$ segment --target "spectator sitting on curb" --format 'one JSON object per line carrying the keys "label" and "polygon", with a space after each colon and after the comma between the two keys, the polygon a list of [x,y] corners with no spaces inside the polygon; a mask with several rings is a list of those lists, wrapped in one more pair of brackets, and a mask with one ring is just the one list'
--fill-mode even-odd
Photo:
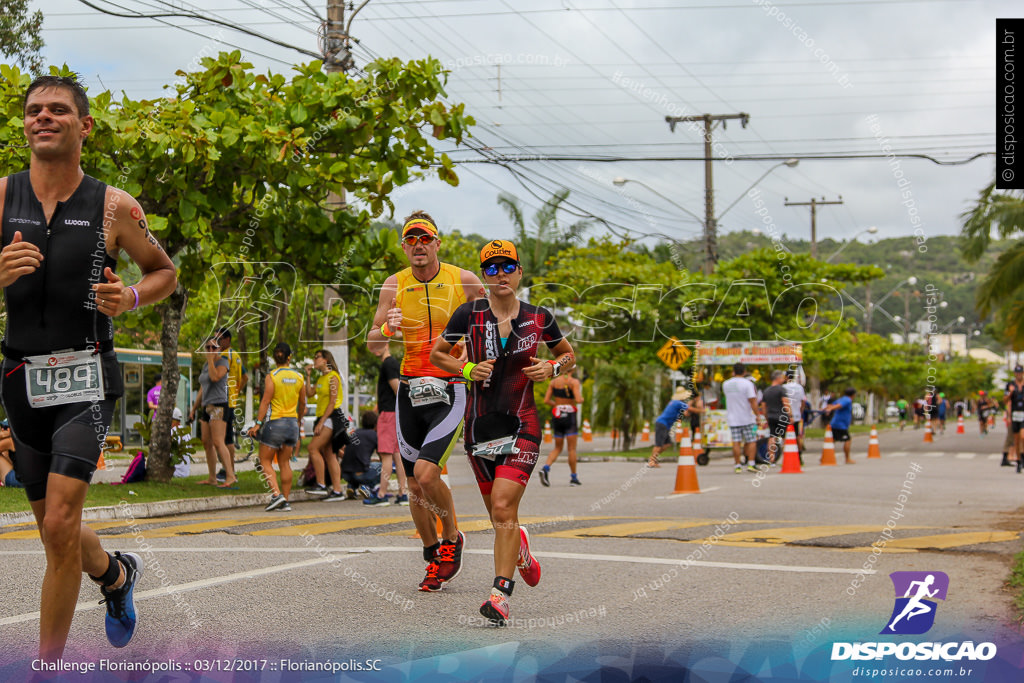
{"label": "spectator sitting on curb", "polygon": [[380,497],[387,501],[387,492],[379,492],[375,494],[372,487],[379,484],[381,475],[380,463],[371,463],[371,457],[377,450],[377,434],[375,429],[378,417],[376,411],[368,410],[361,414],[361,428],[356,430],[350,444],[345,450],[341,465],[342,476],[351,488],[355,489],[357,496],[367,499]]}

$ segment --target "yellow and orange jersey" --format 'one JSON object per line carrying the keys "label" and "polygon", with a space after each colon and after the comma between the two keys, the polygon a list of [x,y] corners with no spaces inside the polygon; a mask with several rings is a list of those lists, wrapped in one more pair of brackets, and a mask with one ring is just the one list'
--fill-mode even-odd
{"label": "yellow and orange jersey", "polygon": [[461,268],[441,262],[439,271],[430,281],[422,282],[415,278],[410,267],[396,274],[397,282],[396,302],[403,315],[402,326],[403,340],[405,351],[400,372],[405,376],[423,376],[446,377],[452,376],[429,362],[429,355],[437,338],[442,333],[455,309],[467,300],[461,280]]}

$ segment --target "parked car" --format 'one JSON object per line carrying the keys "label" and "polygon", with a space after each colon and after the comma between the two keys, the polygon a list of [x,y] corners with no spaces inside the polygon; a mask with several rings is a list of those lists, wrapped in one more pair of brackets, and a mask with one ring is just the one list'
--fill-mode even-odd
{"label": "parked car", "polygon": [[895,401],[889,401],[886,406],[885,410],[885,414],[886,418],[899,418],[899,409]]}
{"label": "parked car", "polygon": [[860,421],[864,420],[865,414],[865,409],[863,405],[856,402],[852,404],[852,416],[853,420]]}

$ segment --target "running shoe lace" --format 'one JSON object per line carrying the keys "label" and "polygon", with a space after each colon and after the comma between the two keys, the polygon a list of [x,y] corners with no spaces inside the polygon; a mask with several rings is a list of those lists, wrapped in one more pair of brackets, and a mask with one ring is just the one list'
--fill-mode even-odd
{"label": "running shoe lace", "polygon": [[124,601],[120,600],[117,594],[120,589],[108,591],[101,588],[101,592],[105,597],[100,600],[98,604],[108,604],[107,609],[111,616],[118,619],[124,616]]}
{"label": "running shoe lace", "polygon": [[436,578],[439,567],[439,564],[436,562],[431,562],[426,569],[426,578]]}
{"label": "running shoe lace", "polygon": [[448,562],[455,562],[455,553],[456,545],[453,543],[442,543],[438,552],[438,556],[441,561]]}

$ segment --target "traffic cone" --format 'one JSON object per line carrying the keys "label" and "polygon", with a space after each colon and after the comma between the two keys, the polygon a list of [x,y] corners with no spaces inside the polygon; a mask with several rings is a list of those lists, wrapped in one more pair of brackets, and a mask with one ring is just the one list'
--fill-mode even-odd
{"label": "traffic cone", "polygon": [[593,438],[592,429],[590,424],[588,420],[583,420],[582,438],[584,442],[592,442]]}
{"label": "traffic cone", "polygon": [[934,441],[930,421],[927,421],[925,425],[925,429],[923,443],[933,443]]}
{"label": "traffic cone", "polygon": [[553,434],[551,424],[550,422],[546,422],[543,437],[543,441],[546,443],[553,443]]}
{"label": "traffic cone", "polygon": [[688,429],[684,427],[679,455],[674,494],[700,493],[696,469],[696,463]]}
{"label": "traffic cone", "polygon": [[876,425],[873,425],[870,433],[867,459],[877,458],[881,458]]}
{"label": "traffic cone", "polygon": [[101,451],[98,462],[96,468],[98,470],[106,470],[107,466],[105,462],[104,451]]}
{"label": "traffic cone", "polygon": [[641,436],[641,442],[650,442],[650,421],[645,421]]}
{"label": "traffic cone", "polygon": [[692,443],[692,447],[695,455],[700,455],[704,450],[703,446],[702,435],[699,426],[694,430]]}
{"label": "traffic cone", "polygon": [[787,429],[783,454],[783,461],[781,473],[802,473],[799,452],[794,428],[791,423]]}
{"label": "traffic cone", "polygon": [[823,466],[837,466],[833,436],[830,425],[825,428],[826,429],[824,445],[820,463]]}
{"label": "traffic cone", "polygon": [[962,415],[958,417],[956,433],[959,434],[965,434],[965,429],[963,417]]}
{"label": "traffic cone", "polygon": [[683,436],[683,428],[682,421],[680,420],[675,423],[673,428],[675,431],[675,438],[677,443],[681,443]]}
{"label": "traffic cone", "polygon": [[680,430],[680,442],[679,455],[695,455],[692,445],[692,442],[690,436],[688,427],[682,427]]}

